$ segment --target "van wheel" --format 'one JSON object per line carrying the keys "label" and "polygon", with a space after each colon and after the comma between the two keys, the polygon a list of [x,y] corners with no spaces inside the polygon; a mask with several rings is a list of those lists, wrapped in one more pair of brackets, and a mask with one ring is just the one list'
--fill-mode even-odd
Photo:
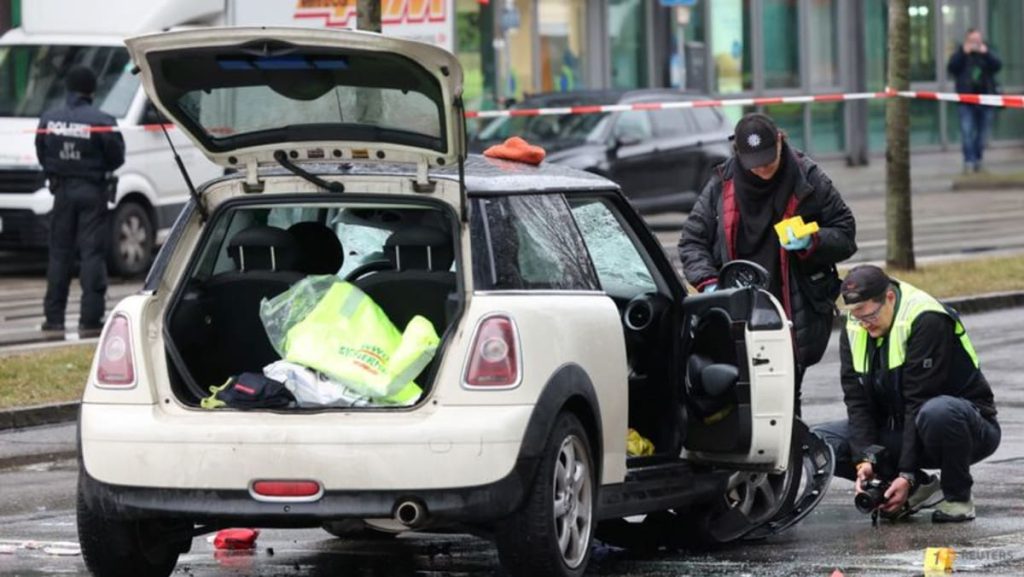
{"label": "van wheel", "polygon": [[496,535],[499,557],[506,570],[515,577],[538,576],[578,577],[583,574],[589,559],[595,521],[594,517],[596,501],[596,473],[588,436],[580,421],[573,414],[563,413],[558,417],[547,441],[536,477],[520,510],[498,524]]}
{"label": "van wheel", "polygon": [[116,208],[112,219],[111,236],[111,248],[109,258],[110,268],[113,274],[127,278],[136,277],[146,272],[150,265],[155,239],[155,229],[145,208],[138,203],[129,201],[123,203]]}
{"label": "van wheel", "polygon": [[191,539],[173,543],[167,539],[167,533],[174,529],[154,521],[130,521],[107,517],[89,507],[79,489],[77,500],[77,527],[82,554],[87,567],[94,577],[168,577],[173,571],[180,553],[189,550]]}

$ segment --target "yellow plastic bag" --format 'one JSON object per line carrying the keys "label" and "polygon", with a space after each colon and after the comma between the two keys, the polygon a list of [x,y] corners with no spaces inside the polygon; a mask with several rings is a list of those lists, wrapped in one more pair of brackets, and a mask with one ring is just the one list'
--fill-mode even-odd
{"label": "yellow plastic bag", "polygon": [[283,348],[285,360],[322,372],[354,391],[380,402],[406,404],[421,394],[421,388],[412,381],[433,358],[440,340],[432,324],[422,316],[414,317],[402,333],[394,326],[380,307],[356,286],[341,281],[334,283],[305,318],[287,330]]}
{"label": "yellow plastic bag", "polygon": [[635,429],[629,428],[627,436],[627,456],[649,456],[654,454],[655,447],[650,440],[640,435]]}

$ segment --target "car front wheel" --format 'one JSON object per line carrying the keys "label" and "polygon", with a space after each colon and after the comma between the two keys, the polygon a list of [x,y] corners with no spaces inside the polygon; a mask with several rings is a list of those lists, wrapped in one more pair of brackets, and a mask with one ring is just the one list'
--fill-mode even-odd
{"label": "car front wheel", "polygon": [[539,469],[523,506],[517,513],[499,523],[496,534],[499,559],[512,576],[540,576],[577,577],[583,574],[589,559],[594,527],[596,471],[586,430],[574,415],[564,412],[558,418],[547,441]]}
{"label": "car front wheel", "polygon": [[166,526],[154,521],[128,521],[105,516],[89,506],[79,489],[77,500],[77,525],[81,550],[86,566],[94,577],[166,577],[171,574],[181,553],[189,548],[190,540],[183,537],[174,542],[168,538],[173,530],[183,528]]}

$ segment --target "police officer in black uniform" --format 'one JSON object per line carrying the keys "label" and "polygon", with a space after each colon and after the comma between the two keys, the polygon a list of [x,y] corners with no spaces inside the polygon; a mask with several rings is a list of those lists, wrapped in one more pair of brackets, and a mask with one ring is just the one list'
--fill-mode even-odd
{"label": "police officer in black uniform", "polygon": [[96,88],[96,76],[88,67],[75,66],[68,71],[65,81],[68,95],[65,106],[48,111],[41,116],[36,142],[37,157],[45,172],[54,201],[51,217],[49,242],[48,285],[44,301],[45,320],[41,330],[48,336],[63,337],[65,312],[73,264],[77,253],[80,259],[80,282],[83,292],[78,334],[84,338],[98,336],[102,325],[107,285],[106,261],[110,238],[108,200],[112,200],[108,190],[112,172],[124,163],[124,141],[119,131],[95,131],[95,127],[116,126],[115,119],[92,105],[92,96]]}

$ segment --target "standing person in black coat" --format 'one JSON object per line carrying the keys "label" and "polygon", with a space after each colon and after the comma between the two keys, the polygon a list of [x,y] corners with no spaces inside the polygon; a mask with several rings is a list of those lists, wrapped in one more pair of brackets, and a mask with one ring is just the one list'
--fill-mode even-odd
{"label": "standing person in black coat", "polygon": [[[1001,62],[990,50],[978,30],[968,29],[963,44],[956,49],[950,57],[947,66],[948,73],[954,80],[957,93],[972,94],[994,94],[999,92],[994,76],[1001,68]],[[964,160],[964,173],[981,171],[984,147],[987,134],[991,126],[996,108],[979,104],[959,103],[958,110],[960,119],[962,147]]]}
{"label": "standing person in black coat", "polygon": [[[856,250],[854,217],[825,173],[810,159],[790,146],[772,119],[764,114],[749,114],[737,123],[733,140],[734,155],[716,168],[684,225],[678,247],[685,275],[689,283],[704,293],[717,287],[718,270],[725,264],[736,259],[750,260],[763,266],[771,276],[769,291],[782,303],[787,314],[794,324],[797,368],[796,383],[796,412],[800,413],[800,386],[805,369],[821,360],[830,337],[840,283],[835,264],[851,256]],[[819,225],[819,232],[799,239],[790,234],[788,243],[782,244],[774,230],[774,224],[796,215]]]}
{"label": "standing person in black coat", "polygon": [[72,270],[76,253],[80,256],[80,279],[82,294],[78,336],[85,338],[98,336],[102,327],[107,285],[107,253],[111,236],[108,205],[110,174],[124,163],[125,148],[122,135],[115,131],[95,131],[95,127],[117,126],[115,119],[92,105],[92,96],[96,88],[96,77],[90,69],[77,65],[68,71],[65,81],[68,94],[65,106],[48,111],[41,116],[36,141],[37,157],[45,172],[54,201],[50,224],[49,241],[48,284],[44,302],[45,321],[41,329],[47,336],[63,338],[65,313]]}

